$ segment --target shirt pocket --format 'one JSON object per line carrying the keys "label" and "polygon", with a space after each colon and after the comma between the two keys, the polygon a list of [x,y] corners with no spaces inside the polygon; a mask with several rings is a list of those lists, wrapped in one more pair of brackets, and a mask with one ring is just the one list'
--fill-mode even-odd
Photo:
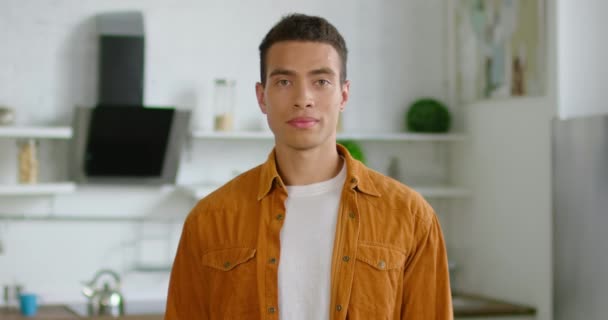
{"label": "shirt pocket", "polygon": [[228,248],[208,252],[202,256],[202,264],[205,269],[207,294],[208,301],[203,302],[207,304],[212,319],[256,319],[258,315],[257,311],[258,307],[257,291],[256,250],[252,248]]}
{"label": "shirt pocket", "polygon": [[398,291],[402,290],[403,280],[403,270],[406,257],[404,253],[398,250],[379,245],[363,244],[358,245],[354,276],[349,307],[349,319],[355,320],[362,319],[392,319],[398,297],[401,297]]}

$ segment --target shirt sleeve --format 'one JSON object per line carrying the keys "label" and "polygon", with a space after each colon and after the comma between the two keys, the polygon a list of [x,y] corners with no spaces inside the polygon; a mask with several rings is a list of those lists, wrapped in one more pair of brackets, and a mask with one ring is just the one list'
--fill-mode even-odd
{"label": "shirt sleeve", "polygon": [[187,219],[184,225],[171,272],[168,291],[166,308],[164,320],[208,319],[202,307],[200,286],[202,274],[201,274],[199,254],[197,248],[200,247],[193,231],[192,219]]}
{"label": "shirt sleeve", "polygon": [[453,320],[453,313],[447,256],[444,240],[439,222],[433,210],[427,205],[430,214],[418,218],[418,230],[413,250],[405,264],[401,319],[406,320],[422,319],[435,320]]}

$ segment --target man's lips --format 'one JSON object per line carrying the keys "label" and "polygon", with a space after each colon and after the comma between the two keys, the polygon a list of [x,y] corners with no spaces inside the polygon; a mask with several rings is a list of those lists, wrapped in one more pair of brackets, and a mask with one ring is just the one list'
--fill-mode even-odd
{"label": "man's lips", "polygon": [[297,117],[288,121],[289,124],[297,128],[309,128],[315,125],[318,121],[317,119],[310,117]]}

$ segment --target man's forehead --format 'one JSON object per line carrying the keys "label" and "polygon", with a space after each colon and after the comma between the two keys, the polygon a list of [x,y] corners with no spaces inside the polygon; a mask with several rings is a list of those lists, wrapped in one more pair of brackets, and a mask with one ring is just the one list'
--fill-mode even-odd
{"label": "man's forehead", "polygon": [[321,41],[298,40],[285,40],[281,41],[278,41],[272,44],[269,48],[269,50],[273,48],[282,47],[312,47],[329,48],[333,49],[333,46],[329,43]]}
{"label": "man's forehead", "polygon": [[337,73],[340,67],[340,58],[333,46],[321,42],[299,41],[285,41],[274,44],[269,48],[266,60],[268,71],[271,72],[275,69],[291,70],[301,72],[307,72],[317,70],[327,69],[332,70]]}

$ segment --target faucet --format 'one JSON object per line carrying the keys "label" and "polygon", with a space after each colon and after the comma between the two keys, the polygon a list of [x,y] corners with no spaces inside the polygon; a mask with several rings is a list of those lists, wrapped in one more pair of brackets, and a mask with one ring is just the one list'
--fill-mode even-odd
{"label": "faucet", "polygon": [[[124,315],[124,300],[122,295],[119,290],[121,283],[120,276],[115,271],[108,269],[102,269],[97,272],[92,280],[88,282],[83,282],[84,286],[82,290],[83,295],[88,298],[87,308],[89,316],[98,315],[110,315],[116,317]],[[101,290],[97,286],[97,281],[104,275],[108,275],[114,278],[115,287],[111,289],[109,282],[105,281]]]}

